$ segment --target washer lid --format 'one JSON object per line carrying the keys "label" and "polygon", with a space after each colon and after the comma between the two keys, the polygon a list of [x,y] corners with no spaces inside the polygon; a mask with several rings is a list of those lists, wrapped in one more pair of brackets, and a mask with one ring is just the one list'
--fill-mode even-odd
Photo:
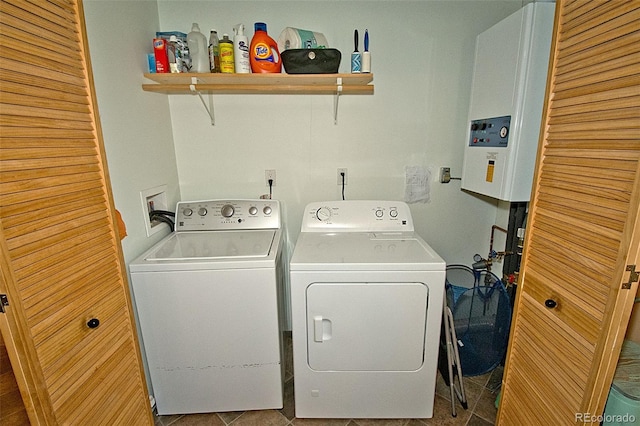
{"label": "washer lid", "polygon": [[148,253],[145,257],[145,261],[152,261],[208,259],[257,258],[263,258],[269,255],[276,230],[250,230],[248,231],[223,231],[183,232],[175,233]]}

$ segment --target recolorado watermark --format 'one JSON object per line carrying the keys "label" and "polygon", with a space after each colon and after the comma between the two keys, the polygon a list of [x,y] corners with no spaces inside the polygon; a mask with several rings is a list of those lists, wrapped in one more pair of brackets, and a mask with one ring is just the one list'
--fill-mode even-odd
{"label": "recolorado watermark", "polygon": [[632,424],[636,422],[636,417],[632,414],[628,413],[624,414],[613,414],[595,415],[588,413],[575,413],[575,422],[593,423],[595,422],[599,423],[603,422],[628,424]]}

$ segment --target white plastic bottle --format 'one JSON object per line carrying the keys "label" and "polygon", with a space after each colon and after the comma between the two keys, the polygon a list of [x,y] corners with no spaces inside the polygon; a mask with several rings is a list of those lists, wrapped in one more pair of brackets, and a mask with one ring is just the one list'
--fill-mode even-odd
{"label": "white plastic bottle", "polygon": [[234,31],[234,37],[233,41],[234,49],[235,73],[250,73],[251,71],[249,55],[249,44],[247,36],[244,33],[244,24],[238,24],[233,27]]}
{"label": "white plastic bottle", "polygon": [[197,23],[193,23],[191,31],[187,36],[187,42],[192,62],[191,72],[198,73],[206,73],[210,72],[210,68],[207,41],[206,36],[200,32],[200,29]]}

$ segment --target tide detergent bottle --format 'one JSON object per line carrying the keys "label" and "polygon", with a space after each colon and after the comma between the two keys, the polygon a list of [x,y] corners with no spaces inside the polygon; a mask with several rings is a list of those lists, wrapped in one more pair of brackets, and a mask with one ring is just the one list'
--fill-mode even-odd
{"label": "tide detergent bottle", "polygon": [[281,61],[278,49],[277,44],[267,33],[267,27],[265,23],[257,22],[254,27],[254,34],[251,41],[250,50],[250,62],[252,73],[281,73]]}

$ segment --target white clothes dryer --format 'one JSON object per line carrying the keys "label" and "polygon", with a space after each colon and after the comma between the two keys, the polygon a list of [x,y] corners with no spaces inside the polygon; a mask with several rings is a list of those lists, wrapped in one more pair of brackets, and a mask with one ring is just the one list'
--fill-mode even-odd
{"label": "white clothes dryer", "polygon": [[130,264],[133,292],[158,415],[282,408],[283,400],[282,291],[283,266],[281,255],[283,241],[278,200],[209,200],[177,203],[175,231]]}
{"label": "white clothes dryer", "polygon": [[305,209],[301,231],[290,262],[295,401],[295,415],[302,418],[432,418],[433,409],[446,265],[437,253],[415,232],[409,207],[401,201],[331,201],[311,203]]}

